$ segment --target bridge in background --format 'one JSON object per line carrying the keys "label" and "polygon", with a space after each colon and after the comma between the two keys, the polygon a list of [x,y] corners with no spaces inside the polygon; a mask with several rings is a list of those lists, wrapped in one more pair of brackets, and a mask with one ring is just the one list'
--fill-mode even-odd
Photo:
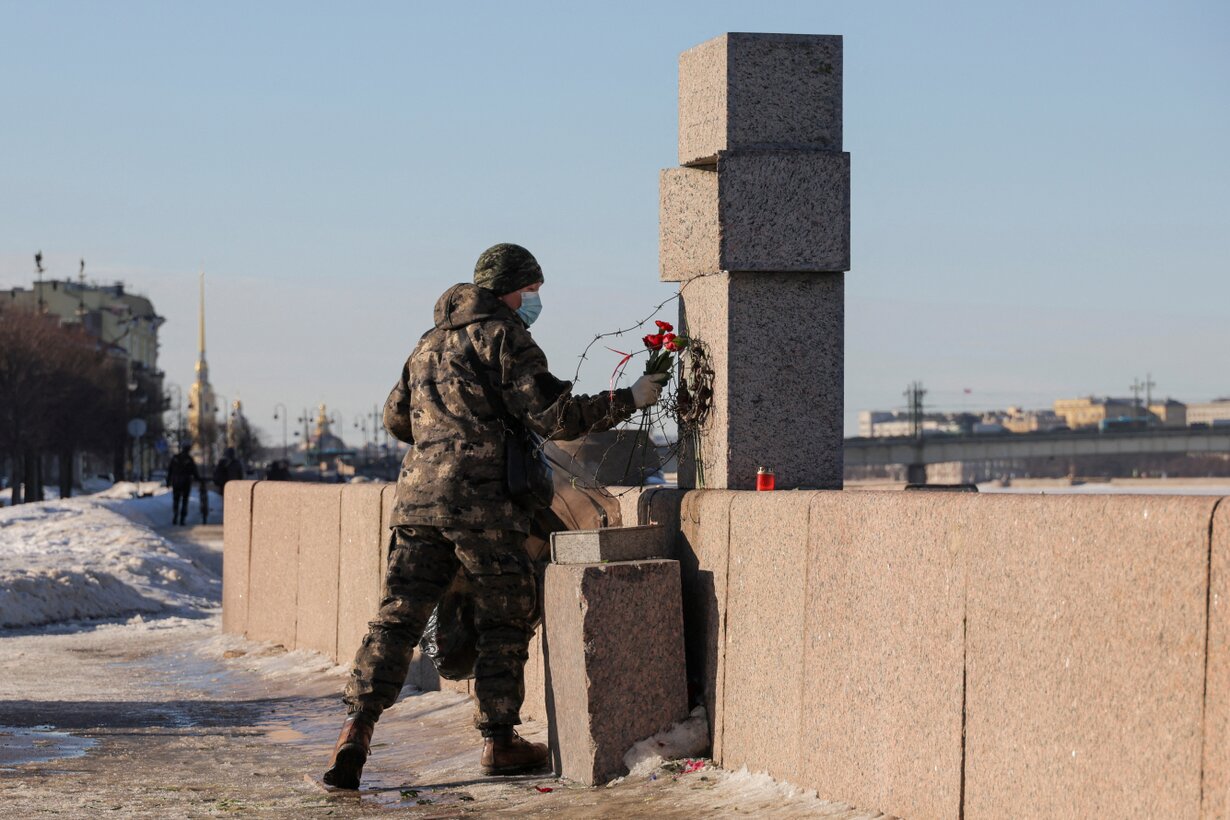
{"label": "bridge in background", "polygon": [[845,466],[912,465],[1055,457],[1162,454],[1201,454],[1230,453],[1230,426],[1203,429],[1184,428],[1137,431],[1100,432],[1096,430],[1017,434],[1009,433],[985,435],[936,435],[923,437],[849,438],[844,441]]}

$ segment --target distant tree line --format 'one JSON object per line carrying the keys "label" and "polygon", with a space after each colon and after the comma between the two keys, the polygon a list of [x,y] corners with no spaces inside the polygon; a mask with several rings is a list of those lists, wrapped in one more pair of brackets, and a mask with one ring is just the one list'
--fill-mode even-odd
{"label": "distant tree line", "polygon": [[0,309],[0,465],[8,464],[13,504],[41,500],[43,493],[42,465],[46,456],[58,459],[58,475],[61,498],[72,494],[74,455],[85,452],[113,455],[122,464],[128,414],[128,375],[125,360],[112,354],[79,326],[61,325],[58,318],[16,308]]}

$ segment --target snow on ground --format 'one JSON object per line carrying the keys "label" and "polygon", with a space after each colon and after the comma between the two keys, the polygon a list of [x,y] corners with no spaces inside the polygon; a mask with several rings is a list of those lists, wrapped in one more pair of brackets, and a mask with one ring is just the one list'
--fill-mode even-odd
{"label": "snow on ground", "polygon": [[171,495],[166,488],[149,482],[138,488],[151,496],[133,499],[135,486],[118,484],[101,494],[0,508],[0,628],[29,627],[70,620],[108,618],[137,613],[160,613],[193,616],[216,608],[220,593],[220,579],[176,550],[173,544],[152,530],[152,526],[170,524]]}
{"label": "snow on ground", "polygon": [[676,723],[666,730],[636,743],[623,757],[623,761],[629,772],[627,776],[633,778],[649,776],[667,761],[699,757],[705,754],[710,745],[706,711],[704,706],[697,706],[685,720]]}

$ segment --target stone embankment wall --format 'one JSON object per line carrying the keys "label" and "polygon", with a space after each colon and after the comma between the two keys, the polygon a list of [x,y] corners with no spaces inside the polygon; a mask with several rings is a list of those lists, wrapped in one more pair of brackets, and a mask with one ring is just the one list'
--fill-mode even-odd
{"label": "stone embankment wall", "polygon": [[[717,762],[763,772],[856,806],[911,818],[1140,816],[1223,817],[1230,815],[1230,506],[1215,498],[1160,496],[985,496],[941,493],[660,491],[624,496],[625,522],[679,524],[689,674],[709,703]],[[226,491],[225,630],[348,659],[377,605],[391,488],[232,482]],[[536,645],[527,668],[527,714],[542,718],[544,668]],[[434,679],[420,664],[419,685],[433,689]]]}

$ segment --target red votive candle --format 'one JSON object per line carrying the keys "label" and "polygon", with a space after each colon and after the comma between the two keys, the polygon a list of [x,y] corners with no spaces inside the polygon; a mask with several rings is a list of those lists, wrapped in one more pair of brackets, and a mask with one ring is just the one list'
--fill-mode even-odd
{"label": "red votive candle", "polygon": [[771,491],[775,489],[775,474],[770,468],[762,467],[758,469],[756,480],[756,491]]}

